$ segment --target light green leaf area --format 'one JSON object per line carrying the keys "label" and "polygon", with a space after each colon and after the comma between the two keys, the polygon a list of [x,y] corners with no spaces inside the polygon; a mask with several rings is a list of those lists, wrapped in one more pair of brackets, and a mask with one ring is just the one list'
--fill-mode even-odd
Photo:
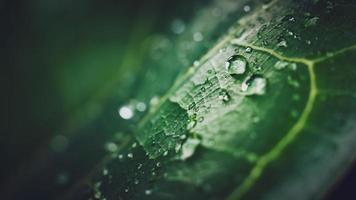
{"label": "light green leaf area", "polygon": [[135,136],[142,147],[128,148],[121,154],[133,153],[136,157],[112,161],[108,166],[112,174],[110,179],[101,178],[100,197],[131,199],[305,199],[321,199],[356,158],[356,83],[356,68],[355,64],[356,50],[355,4],[344,1],[327,2],[321,1],[271,1],[243,17],[193,66],[177,78],[174,84],[159,101],[139,123]]}

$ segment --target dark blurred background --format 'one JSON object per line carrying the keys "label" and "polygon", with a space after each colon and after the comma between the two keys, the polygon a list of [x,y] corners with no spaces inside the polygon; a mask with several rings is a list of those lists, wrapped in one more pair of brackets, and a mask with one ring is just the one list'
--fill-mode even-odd
{"label": "dark blurred background", "polygon": [[[5,91],[2,104],[4,116],[2,131],[0,137],[0,151],[2,155],[0,163],[0,185],[1,199],[59,199],[95,167],[106,154],[104,144],[119,131],[130,131],[129,126],[121,122],[117,113],[117,108],[133,96],[136,96],[134,86],[141,80],[137,80],[147,70],[142,63],[155,41],[167,39],[163,35],[173,38],[192,17],[199,8],[207,5],[210,1],[197,0],[199,1],[183,0],[176,1],[154,0],[117,0],[30,0],[26,1],[1,1],[1,49]],[[330,194],[330,199],[344,199],[356,185],[355,170],[350,172]],[[167,88],[162,86],[160,93]],[[142,99],[147,103],[148,99]]]}

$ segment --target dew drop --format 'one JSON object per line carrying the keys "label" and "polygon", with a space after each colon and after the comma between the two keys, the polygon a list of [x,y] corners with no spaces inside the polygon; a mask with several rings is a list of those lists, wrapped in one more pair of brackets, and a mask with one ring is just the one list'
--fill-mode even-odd
{"label": "dew drop", "polygon": [[118,157],[119,160],[122,160],[124,156],[121,154],[119,154]]}
{"label": "dew drop", "polygon": [[189,130],[195,127],[197,123],[195,119],[190,119],[188,120],[187,129]]}
{"label": "dew drop", "polygon": [[163,156],[167,156],[168,155],[168,151],[165,151],[163,154]]}
{"label": "dew drop", "polygon": [[128,153],[127,156],[129,158],[133,158],[133,154],[132,153]]}
{"label": "dew drop", "polygon": [[251,9],[252,8],[248,5],[245,5],[243,8],[243,9],[245,12],[249,12]]}
{"label": "dew drop", "polygon": [[105,169],[103,169],[102,173],[104,176],[108,175],[108,171],[105,167]]}
{"label": "dew drop", "polygon": [[180,159],[185,160],[190,157],[194,154],[195,150],[200,143],[200,140],[199,140],[195,138],[190,138],[182,145],[182,149]]}
{"label": "dew drop", "polygon": [[240,55],[233,55],[235,56],[231,56],[225,64],[226,69],[229,74],[238,74],[236,75],[243,74],[245,72],[248,64],[246,58]]}
{"label": "dew drop", "polygon": [[135,142],[130,146],[133,148],[137,147],[137,143]]}
{"label": "dew drop", "polygon": [[224,102],[228,102],[230,99],[230,97],[227,91],[225,90],[223,90],[219,92],[219,94],[218,98]]}
{"label": "dew drop", "polygon": [[282,41],[281,39],[277,45],[279,47],[287,47],[287,43],[286,40],[282,39]]}
{"label": "dew drop", "polygon": [[112,152],[116,152],[118,150],[118,146],[113,142],[108,142],[107,144],[106,142],[105,148],[107,151]]}
{"label": "dew drop", "polygon": [[246,53],[251,53],[252,52],[252,48],[251,47],[247,47],[245,50]]}
{"label": "dew drop", "polygon": [[123,106],[119,109],[119,113],[120,117],[127,120],[130,119],[134,116],[134,113],[132,109],[130,108],[132,107],[127,106]]}
{"label": "dew drop", "polygon": [[260,76],[252,76],[248,78],[241,84],[241,91],[245,93],[247,95],[261,95],[265,94],[266,84],[267,86],[267,80],[264,78]]}
{"label": "dew drop", "polygon": [[204,37],[203,36],[201,32],[195,32],[193,35],[193,40],[196,42],[198,42],[202,41]]}
{"label": "dew drop", "polygon": [[146,195],[150,195],[152,192],[152,190],[145,190],[145,193]]}
{"label": "dew drop", "polygon": [[136,105],[136,109],[140,112],[144,112],[145,111],[147,107],[145,103],[143,102],[138,102]]}
{"label": "dew drop", "polygon": [[159,163],[158,161],[156,164],[157,167],[160,167],[161,165],[160,161]]}
{"label": "dew drop", "polygon": [[126,193],[130,192],[129,191],[129,188],[125,188],[124,191]]}
{"label": "dew drop", "polygon": [[134,184],[137,184],[135,185],[139,184],[139,180],[137,179],[135,179],[134,182]]}

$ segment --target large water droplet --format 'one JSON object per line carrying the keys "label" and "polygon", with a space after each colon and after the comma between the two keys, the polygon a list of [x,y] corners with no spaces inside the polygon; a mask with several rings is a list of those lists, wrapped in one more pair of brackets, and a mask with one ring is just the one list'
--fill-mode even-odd
{"label": "large water droplet", "polygon": [[227,72],[230,74],[237,74],[237,75],[245,73],[246,69],[248,65],[246,58],[240,55],[234,55],[229,58],[225,65],[226,67]]}
{"label": "large water droplet", "polygon": [[247,95],[261,95],[265,94],[265,89],[267,84],[267,80],[264,78],[260,76],[253,75],[253,76],[247,78],[241,85],[241,91],[245,93]]}
{"label": "large water droplet", "polygon": [[119,109],[119,113],[120,117],[127,120],[132,118],[134,115],[134,113],[131,107],[127,106],[123,106]]}
{"label": "large water droplet", "polygon": [[200,143],[200,140],[199,140],[195,138],[189,138],[182,146],[181,154],[180,158],[183,160],[185,160],[190,157],[194,154],[195,150]]}

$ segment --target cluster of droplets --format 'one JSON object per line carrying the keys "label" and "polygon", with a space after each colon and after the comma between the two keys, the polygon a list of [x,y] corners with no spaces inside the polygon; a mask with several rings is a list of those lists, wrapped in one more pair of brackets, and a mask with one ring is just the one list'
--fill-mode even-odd
{"label": "cluster of droplets", "polygon": [[147,107],[147,106],[144,102],[133,100],[131,100],[129,104],[124,105],[120,107],[119,107],[118,111],[119,115],[122,119],[129,120],[133,118],[136,112],[142,112],[146,111]]}

